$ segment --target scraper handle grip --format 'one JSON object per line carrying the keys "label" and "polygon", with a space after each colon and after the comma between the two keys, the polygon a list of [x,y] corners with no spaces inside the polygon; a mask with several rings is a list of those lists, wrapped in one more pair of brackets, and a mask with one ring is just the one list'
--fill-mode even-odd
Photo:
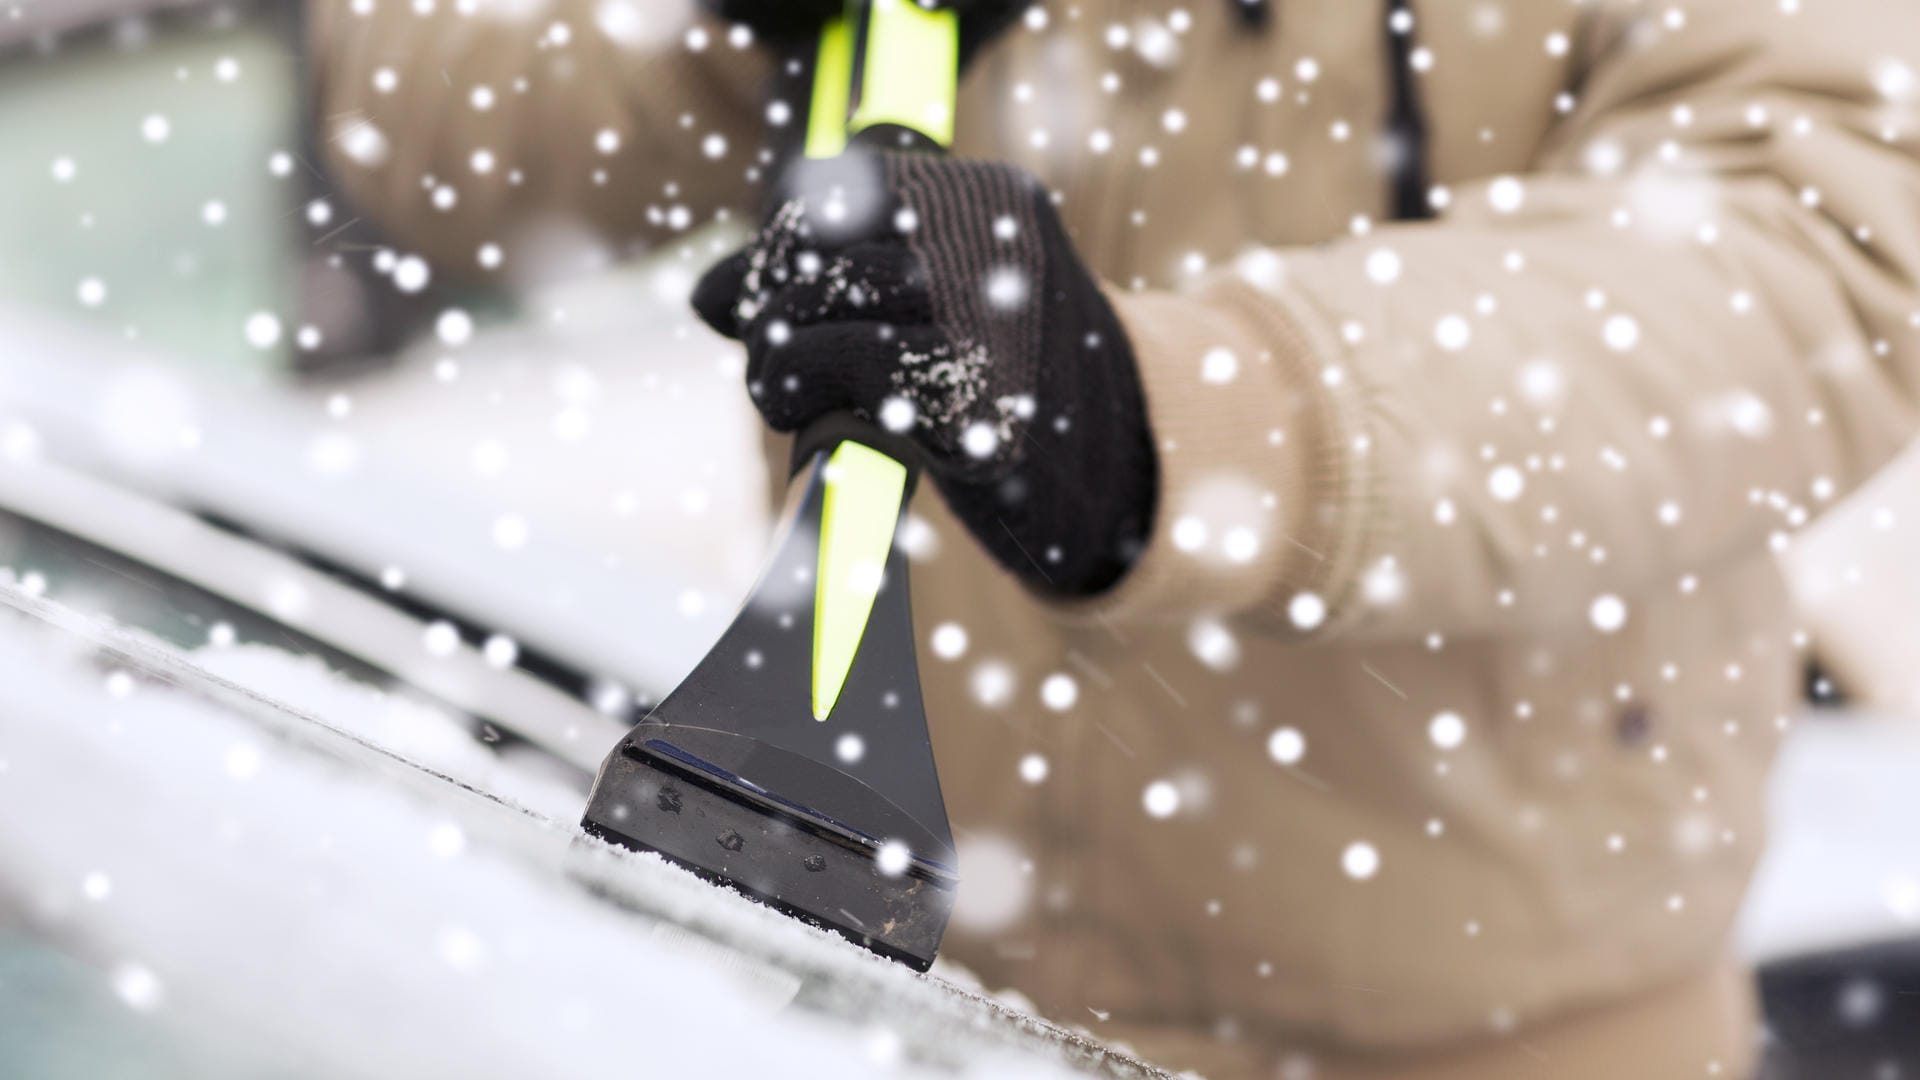
{"label": "scraper handle grip", "polygon": [[805,148],[806,157],[823,158],[840,154],[852,138],[878,147],[944,150],[952,145],[960,52],[958,16],[953,10],[923,8],[914,0],[848,0],[845,13],[822,28],[816,58]]}
{"label": "scraper handle grip", "polygon": [[[844,14],[823,26],[815,60],[804,151],[807,158],[829,158],[844,152],[851,141],[876,149],[944,152],[952,143],[960,52],[958,15],[952,10],[922,8],[915,0],[848,0]],[[796,474],[843,441],[858,441],[881,451],[908,468],[908,496],[921,472],[922,456],[911,439],[884,431],[850,413],[834,413],[810,423],[794,440],[790,469]]]}

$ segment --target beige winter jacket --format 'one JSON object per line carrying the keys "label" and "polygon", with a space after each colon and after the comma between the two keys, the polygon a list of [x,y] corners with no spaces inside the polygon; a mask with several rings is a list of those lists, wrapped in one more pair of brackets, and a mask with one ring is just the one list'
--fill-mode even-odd
{"label": "beige winter jacket", "polygon": [[[1742,1076],[1754,1056],[1748,989],[1726,958],[1728,929],[1759,850],[1766,767],[1793,702],[1804,647],[1768,549],[1895,454],[1914,432],[1920,373],[1920,10],[1904,0],[1415,1],[1411,45],[1439,220],[1392,225],[1383,126],[1392,85],[1384,0],[1281,0],[1268,29],[1245,27],[1227,0],[1083,0],[1050,8],[990,47],[964,81],[957,152],[1020,162],[1056,188],[1083,255],[1107,282],[1142,365],[1165,483],[1152,547],[1113,593],[1069,612],[1043,608],[989,564],[926,493],[913,596],[944,787],[975,893],[946,950],[993,985],[1018,987],[1049,1014],[1213,1075],[1672,1077]],[[765,57],[721,26],[690,26],[679,4],[582,0],[330,0],[312,5],[334,177],[364,210],[451,273],[540,219],[571,215],[620,240],[659,241],[724,211],[751,216],[771,127]]]}

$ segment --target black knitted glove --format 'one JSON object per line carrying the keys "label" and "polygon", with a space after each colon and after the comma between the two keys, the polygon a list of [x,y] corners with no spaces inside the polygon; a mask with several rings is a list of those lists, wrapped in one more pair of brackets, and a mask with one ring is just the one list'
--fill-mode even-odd
{"label": "black knitted glove", "polygon": [[[701,0],[702,5],[717,17],[748,26],[760,39],[776,44],[789,44],[814,34],[823,23],[846,10],[846,0]],[[956,10],[960,16],[960,56],[963,67],[979,48],[1040,0],[935,0],[923,6]]]}
{"label": "black knitted glove", "polygon": [[949,506],[1000,563],[1038,587],[1064,594],[1087,595],[1113,584],[1137,556],[1150,526],[1157,485],[1157,466],[1134,357],[1124,329],[1070,243],[1044,186],[1017,167],[917,153],[860,153],[822,162],[801,162],[789,179],[788,194],[754,241],[710,270],[696,287],[693,306],[710,326],[747,343],[749,390],[770,427],[790,433],[829,413],[849,410],[914,439]]}

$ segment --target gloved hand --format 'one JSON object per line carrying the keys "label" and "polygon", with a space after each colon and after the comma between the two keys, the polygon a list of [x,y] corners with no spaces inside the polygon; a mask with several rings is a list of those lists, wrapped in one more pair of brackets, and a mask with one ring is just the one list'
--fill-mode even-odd
{"label": "gloved hand", "polygon": [[[812,35],[824,22],[846,10],[846,0],[700,0],[704,7],[719,18],[749,26],[760,39],[773,43],[785,43]],[[956,10],[960,16],[960,57],[963,68],[979,47],[1001,31],[1039,0],[937,0],[933,7]]]}
{"label": "gloved hand", "polygon": [[858,151],[829,161],[800,161],[789,175],[787,194],[754,240],[705,274],[695,289],[693,305],[708,325],[747,344],[749,391],[770,427],[790,433],[829,413],[851,410],[911,439],[922,449],[929,473],[959,518],[1002,565],[1041,589],[1069,595],[1088,595],[1114,583],[1137,556],[1152,523],[1158,469],[1134,355],[1124,330],[1067,237],[1046,189],[1035,177],[1012,166],[916,153]]}

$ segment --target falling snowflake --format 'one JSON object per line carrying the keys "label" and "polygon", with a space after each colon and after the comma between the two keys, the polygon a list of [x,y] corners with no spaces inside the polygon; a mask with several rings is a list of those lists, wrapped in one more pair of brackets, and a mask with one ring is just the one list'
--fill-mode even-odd
{"label": "falling snowflake", "polygon": [[1004,311],[1016,309],[1026,304],[1029,293],[1029,282],[1026,273],[1017,267],[1000,267],[990,272],[985,281],[985,296],[989,304],[996,309]]}
{"label": "falling snowflake", "polygon": [[438,657],[451,656],[460,644],[459,630],[451,623],[443,620],[431,623],[423,633],[423,644],[429,654]]}
{"label": "falling snowflake", "polygon": [[519,646],[512,637],[496,633],[488,637],[483,644],[482,655],[488,665],[498,669],[504,669],[514,665],[519,655]]}
{"label": "falling snowflake", "polygon": [[1208,383],[1218,385],[1232,382],[1239,374],[1239,364],[1237,356],[1229,349],[1217,347],[1208,351],[1202,358],[1202,380]]}
{"label": "falling snowflake", "polygon": [[1630,316],[1617,313],[1606,320],[1603,327],[1603,338],[1607,346],[1615,351],[1623,352],[1633,349],[1640,341],[1640,329],[1636,320]]}
{"label": "falling snowflake", "polygon": [[1324,621],[1326,610],[1324,602],[1318,595],[1310,592],[1302,592],[1295,595],[1288,604],[1288,618],[1297,629],[1304,631],[1316,628]]}
{"label": "falling snowflake", "polygon": [[883,875],[891,877],[898,877],[907,871],[911,863],[912,853],[906,844],[897,840],[891,840],[882,844],[876,853],[875,860],[878,868]]}
{"label": "falling snowflake", "polygon": [[882,401],[878,414],[878,418],[883,428],[896,434],[907,432],[914,424],[917,414],[912,402],[903,396],[891,395]]}
{"label": "falling snowflake", "polygon": [[1293,727],[1282,727],[1274,730],[1269,737],[1267,744],[1267,750],[1271,759],[1277,763],[1289,766],[1296,764],[1303,758],[1306,747],[1306,741],[1304,735]]}
{"label": "falling snowflake", "polygon": [[1611,634],[1622,628],[1627,618],[1627,606],[1621,598],[1612,594],[1603,594],[1592,601],[1589,611],[1589,617],[1594,627],[1603,633]]}
{"label": "falling snowflake", "polygon": [[85,898],[94,902],[104,902],[112,893],[112,882],[108,875],[98,870],[86,874],[82,880],[82,893]]}
{"label": "falling snowflake", "polygon": [[1205,521],[1194,515],[1183,515],[1175,521],[1172,530],[1172,541],[1177,549],[1186,553],[1196,553],[1204,547],[1208,539],[1209,531]]}
{"label": "falling snowflake", "polygon": [[458,857],[465,850],[467,841],[465,833],[459,825],[451,822],[442,822],[436,824],[429,829],[427,836],[427,845],[430,852],[438,858],[451,859]]}
{"label": "falling snowflake", "polygon": [[1046,707],[1057,712],[1065,711],[1073,707],[1078,698],[1079,688],[1072,676],[1065,673],[1055,673],[1046,677],[1041,684],[1040,691],[1041,700]]}
{"label": "falling snowflake", "polygon": [[1397,252],[1389,248],[1378,248],[1369,253],[1365,262],[1365,271],[1368,278],[1376,284],[1385,285],[1393,283],[1399,279],[1402,269],[1401,259]]}
{"label": "falling snowflake", "polygon": [[978,459],[984,459],[993,455],[1000,443],[999,435],[992,425],[983,421],[975,421],[965,428],[962,435],[962,447],[969,456]]}
{"label": "falling snowflake", "polygon": [[866,747],[863,739],[857,733],[844,733],[837,738],[835,744],[835,756],[845,764],[857,764],[863,759]]}
{"label": "falling snowflake", "polygon": [[258,748],[249,743],[239,743],[229,746],[223,757],[223,767],[228,776],[236,780],[245,781],[257,776],[262,764],[262,756]]}
{"label": "falling snowflake", "polygon": [[163,988],[157,976],[148,968],[140,964],[128,962],[117,966],[112,973],[111,982],[114,992],[125,1004],[137,1011],[148,1012],[159,1006],[163,998]]}
{"label": "falling snowflake", "polygon": [[462,309],[452,308],[443,312],[437,317],[435,325],[436,336],[444,344],[450,347],[456,347],[466,344],[472,337],[474,326],[471,316]]}
{"label": "falling snowflake", "polygon": [[392,274],[395,287],[404,293],[417,293],[424,289],[430,281],[431,274],[427,261],[416,255],[407,255],[399,258],[393,265]]}
{"label": "falling snowflake", "polygon": [[1142,797],[1143,805],[1149,816],[1158,819],[1168,819],[1179,810],[1181,801],[1179,790],[1172,782],[1165,780],[1155,780],[1144,789]]}
{"label": "falling snowflake", "polygon": [[1362,841],[1357,841],[1348,845],[1342,853],[1341,862],[1343,871],[1351,878],[1364,881],[1373,878],[1380,867],[1380,858],[1376,848],[1372,844]]}
{"label": "falling snowflake", "polygon": [[276,346],[281,340],[283,333],[282,323],[278,317],[269,312],[256,312],[247,319],[244,328],[244,335],[248,343],[255,348],[264,350]]}
{"label": "falling snowflake", "polygon": [[935,627],[930,638],[930,644],[936,656],[944,660],[956,660],[964,655],[969,645],[969,636],[964,627],[952,622],[943,622]]}
{"label": "falling snowflake", "polygon": [[1211,618],[1201,618],[1194,621],[1188,628],[1187,645],[1192,654],[1211,670],[1225,671],[1237,666],[1241,656],[1239,642],[1231,631],[1219,620]]}
{"label": "falling snowflake", "polygon": [[435,939],[436,951],[444,963],[453,970],[464,973],[478,970],[485,962],[487,950],[483,941],[469,929],[455,924],[439,929]]}
{"label": "falling snowflake", "polygon": [[970,685],[974,698],[982,705],[989,708],[1001,708],[1010,701],[1014,692],[1015,680],[1012,668],[1004,662],[996,660],[987,660],[979,664],[972,673]]}
{"label": "falling snowflake", "polygon": [[1494,180],[1488,187],[1487,195],[1489,204],[1497,214],[1510,214],[1520,210],[1525,198],[1525,186],[1519,179],[1511,176],[1503,176]]}
{"label": "falling snowflake", "polygon": [[495,519],[492,528],[492,536],[496,545],[505,550],[513,551],[523,548],[529,540],[530,528],[525,518],[517,514],[505,514]]}
{"label": "falling snowflake", "polygon": [[1511,502],[1519,498],[1525,487],[1524,474],[1512,464],[1504,464],[1497,467],[1490,472],[1487,483],[1489,493],[1497,500],[1503,502]]}
{"label": "falling snowflake", "polygon": [[1457,352],[1466,348],[1471,339],[1471,327],[1465,318],[1456,314],[1449,314],[1441,318],[1435,325],[1434,334],[1435,341],[1441,349],[1451,352]]}

